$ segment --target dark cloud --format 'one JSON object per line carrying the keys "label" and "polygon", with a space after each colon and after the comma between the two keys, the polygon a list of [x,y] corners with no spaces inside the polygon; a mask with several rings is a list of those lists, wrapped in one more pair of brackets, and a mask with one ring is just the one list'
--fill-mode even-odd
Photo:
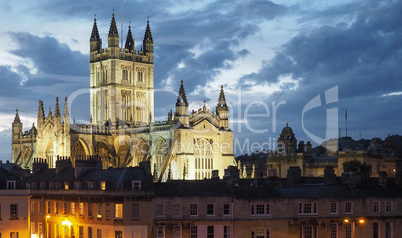
{"label": "dark cloud", "polygon": [[84,62],[88,62],[88,55],[84,55],[77,51],[73,51],[65,44],[59,42],[54,38],[49,36],[41,37],[35,36],[28,33],[20,32],[11,32],[9,33],[13,40],[18,44],[19,48],[10,52],[18,56],[32,60],[35,67],[37,67],[40,72],[63,75],[84,76],[89,75],[89,65]]}

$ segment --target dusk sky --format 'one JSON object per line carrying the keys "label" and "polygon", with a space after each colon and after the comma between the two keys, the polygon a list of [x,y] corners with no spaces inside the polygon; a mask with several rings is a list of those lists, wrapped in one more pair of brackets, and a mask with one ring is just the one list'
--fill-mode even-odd
{"label": "dusk sky", "polygon": [[[201,108],[204,99],[214,111],[219,94],[220,85],[224,86],[226,97],[230,107],[230,127],[234,131],[235,154],[249,153],[253,150],[269,147],[287,123],[292,127],[298,140],[311,141],[316,146],[320,139],[330,139],[326,133],[329,126],[338,136],[338,126],[345,137],[345,111],[348,111],[348,135],[355,139],[364,138],[370,139],[376,136],[384,139],[389,134],[402,134],[402,1],[395,0],[377,1],[342,0],[336,1],[306,0],[279,0],[275,1],[257,0],[216,0],[202,1],[188,0],[162,1],[128,0],[123,2],[124,42],[130,21],[137,51],[141,47],[148,15],[153,36],[155,49],[154,69],[155,101],[155,121],[166,120],[168,111],[174,108],[181,79],[183,80],[191,110]],[[46,116],[50,106],[54,113],[55,97],[73,99],[70,116],[78,123],[89,123],[89,41],[95,13],[100,34],[103,41],[103,48],[107,47],[107,35],[114,8],[119,31],[121,31],[121,0],[77,1],[45,0],[39,1],[17,0],[0,2],[0,122],[0,159],[4,161],[11,159],[11,126],[17,107],[26,131],[36,122],[39,98],[44,102]]]}

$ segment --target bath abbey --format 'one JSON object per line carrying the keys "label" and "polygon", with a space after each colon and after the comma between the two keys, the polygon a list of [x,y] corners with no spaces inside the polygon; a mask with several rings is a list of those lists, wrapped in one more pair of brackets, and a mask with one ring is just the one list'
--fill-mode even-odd
{"label": "bath abbey", "polygon": [[95,18],[90,39],[90,124],[77,124],[70,119],[69,98],[62,99],[56,98],[54,111],[50,108],[46,115],[44,102],[39,100],[37,123],[27,131],[23,131],[23,127],[17,110],[12,127],[12,161],[24,168],[32,168],[32,164],[40,158],[47,161],[50,168],[56,167],[56,161],[68,159],[74,164],[75,160],[98,159],[103,168],[138,166],[141,161],[149,161],[155,181],[165,181],[169,179],[199,179],[210,178],[213,170],[219,170],[219,174],[223,175],[225,169],[230,165],[234,165],[233,146],[233,131],[229,129],[228,109],[223,88],[217,96],[218,102],[215,108],[210,109],[205,105],[198,110],[190,113],[183,80],[178,87],[178,96],[174,111],[167,112],[167,120],[162,122],[154,122],[154,43],[149,22],[147,22],[142,46],[137,49],[129,26],[124,46],[118,46],[120,41],[114,13],[109,28],[107,48],[102,48],[102,43]]}

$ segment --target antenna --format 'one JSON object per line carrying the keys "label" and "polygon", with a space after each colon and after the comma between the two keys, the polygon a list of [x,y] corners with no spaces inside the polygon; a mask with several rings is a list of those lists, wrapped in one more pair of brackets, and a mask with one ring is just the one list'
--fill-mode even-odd
{"label": "antenna", "polygon": [[121,49],[123,52],[123,38],[124,40],[123,33],[123,0],[121,0]]}

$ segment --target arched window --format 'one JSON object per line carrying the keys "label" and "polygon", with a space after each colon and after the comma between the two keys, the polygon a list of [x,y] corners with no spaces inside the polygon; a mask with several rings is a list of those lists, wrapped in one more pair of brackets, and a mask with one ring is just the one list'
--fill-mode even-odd
{"label": "arched window", "polygon": [[212,146],[211,146],[210,142],[204,139],[199,139],[194,141],[195,142],[194,146],[195,168],[195,179],[199,180],[197,179],[211,178],[212,171],[214,167],[213,164]]}
{"label": "arched window", "polygon": [[143,82],[143,72],[139,71],[137,72],[138,82]]}
{"label": "arched window", "polygon": [[124,113],[123,117],[127,123],[129,121],[131,122],[132,117],[131,112],[132,103],[131,102],[131,93],[128,91],[123,91],[121,92],[122,98],[122,108]]}
{"label": "arched window", "polygon": [[122,71],[122,80],[124,81],[128,81],[129,77],[129,72],[127,68],[124,68]]}
{"label": "arched window", "polygon": [[72,148],[71,153],[71,159],[73,164],[74,164],[76,159],[80,159],[85,157],[87,154],[82,143],[78,140],[74,145]]}
{"label": "arched window", "polygon": [[143,140],[141,139],[137,144],[134,156],[133,162],[133,166],[138,166],[140,161],[141,162],[144,161],[146,159],[146,155],[148,154],[149,147],[147,143]]}
{"label": "arched window", "polygon": [[167,144],[164,140],[160,140],[155,150],[155,159],[154,163],[156,163],[156,167],[159,175],[161,172],[164,161],[164,159],[168,152],[168,148]]}

